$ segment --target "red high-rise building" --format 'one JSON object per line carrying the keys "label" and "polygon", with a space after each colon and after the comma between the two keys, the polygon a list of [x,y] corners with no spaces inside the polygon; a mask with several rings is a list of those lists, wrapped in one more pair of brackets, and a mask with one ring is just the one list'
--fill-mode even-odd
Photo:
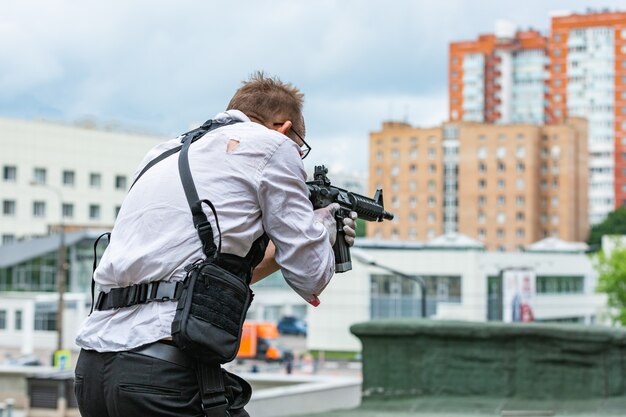
{"label": "red high-rise building", "polygon": [[450,120],[475,121],[491,123],[521,123],[548,124],[559,123],[572,115],[588,119],[589,161],[589,219],[592,224],[600,222],[613,208],[626,204],[626,12],[601,11],[582,14],[561,14],[553,16],[549,36],[545,37],[536,31],[517,31],[510,23],[498,22],[495,33],[481,36],[475,41],[450,43],[449,90]]}

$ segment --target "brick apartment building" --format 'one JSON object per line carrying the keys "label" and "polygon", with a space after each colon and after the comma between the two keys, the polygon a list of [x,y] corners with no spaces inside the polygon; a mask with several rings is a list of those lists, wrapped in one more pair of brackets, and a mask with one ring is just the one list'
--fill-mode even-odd
{"label": "brick apartment building", "polygon": [[584,241],[588,232],[587,193],[588,188],[587,125],[585,119],[571,118],[562,123],[545,126],[529,124],[485,124],[474,122],[450,122],[435,128],[415,128],[405,123],[384,122],[381,131],[370,133],[370,194],[380,187],[384,189],[386,207],[397,215],[392,222],[368,224],[367,237],[380,239],[425,241],[443,233],[458,232],[482,241],[489,250],[513,251],[551,235],[567,241]]}
{"label": "brick apartment building", "polygon": [[626,204],[626,12],[601,11],[582,14],[559,13],[552,16],[549,34],[545,36],[536,30],[516,31],[512,23],[497,22],[495,33],[482,35],[475,40],[451,43],[449,51],[449,104],[450,120],[492,123],[519,123],[548,124],[560,123],[570,117],[585,117],[588,121],[589,175],[589,219],[592,224],[599,223],[613,208]]}

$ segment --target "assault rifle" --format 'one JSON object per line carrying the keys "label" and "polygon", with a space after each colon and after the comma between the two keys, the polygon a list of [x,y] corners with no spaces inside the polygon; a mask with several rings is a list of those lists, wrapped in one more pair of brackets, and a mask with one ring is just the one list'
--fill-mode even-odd
{"label": "assault rifle", "polygon": [[355,211],[360,219],[367,221],[375,221],[392,220],[394,215],[384,209],[382,189],[377,190],[373,199],[333,186],[327,176],[328,170],[324,165],[315,167],[314,174],[314,180],[307,182],[309,197],[314,209],[322,208],[334,203],[339,203],[340,208],[335,215],[337,226],[337,237],[333,248],[335,255],[335,272],[345,272],[352,269],[351,258],[349,248],[344,238],[343,225],[343,219],[349,216],[351,211]]}

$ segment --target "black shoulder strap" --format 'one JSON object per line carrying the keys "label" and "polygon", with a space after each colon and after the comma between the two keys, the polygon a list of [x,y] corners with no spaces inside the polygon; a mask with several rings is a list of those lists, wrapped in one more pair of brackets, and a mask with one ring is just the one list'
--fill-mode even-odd
{"label": "black shoulder strap", "polygon": [[111,235],[110,231],[102,234],[95,240],[94,245],[94,255],[92,275],[91,286],[91,305],[90,314],[93,312],[94,308],[95,286],[95,271],[97,267],[97,247],[100,239],[106,235],[108,243],[110,243]]}
{"label": "black shoulder strap", "polygon": [[[221,232],[215,208],[209,200],[200,200],[193,179],[189,165],[188,156],[188,151],[192,141],[192,136],[184,137],[182,149],[179,157],[178,164],[180,176],[189,207],[191,211],[194,226],[202,243],[204,254],[209,258],[216,258],[221,251]],[[213,233],[211,225],[204,212],[202,206],[203,203],[207,203],[212,210],[218,230],[219,236],[219,246],[216,248],[213,238]]]}
{"label": "black shoulder strap", "polygon": [[[190,137],[192,142],[194,142],[199,139],[207,133],[218,128],[237,123],[240,121],[233,120],[226,122],[216,122],[210,119],[209,119],[200,127],[192,130],[183,134],[181,142],[185,140],[185,138]],[[150,161],[141,171],[137,176],[130,187],[129,191],[146,171],[164,159],[178,152],[182,149],[182,144],[164,152]]]}

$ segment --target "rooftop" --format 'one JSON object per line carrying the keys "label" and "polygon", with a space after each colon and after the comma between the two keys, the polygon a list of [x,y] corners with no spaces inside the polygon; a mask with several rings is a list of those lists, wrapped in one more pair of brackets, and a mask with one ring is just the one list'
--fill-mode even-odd
{"label": "rooftop", "polygon": [[605,399],[563,400],[530,400],[476,397],[455,397],[439,396],[437,397],[421,397],[398,399],[365,399],[359,408],[318,414],[306,414],[299,417],[366,417],[398,417],[419,416],[442,417],[493,416],[525,416],[529,417],[540,416],[569,416],[590,417],[623,416],[626,409],[626,397],[616,397]]}

